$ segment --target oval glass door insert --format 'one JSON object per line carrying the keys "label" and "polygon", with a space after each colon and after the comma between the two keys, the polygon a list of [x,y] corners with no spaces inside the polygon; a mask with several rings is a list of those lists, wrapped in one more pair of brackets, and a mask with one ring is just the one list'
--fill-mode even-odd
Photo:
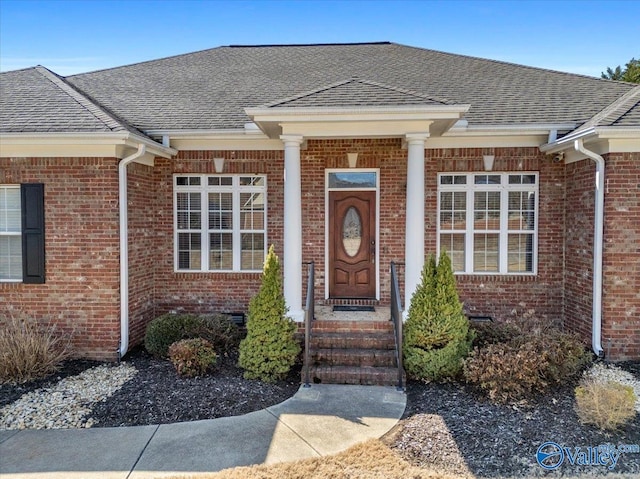
{"label": "oval glass door insert", "polygon": [[346,213],[343,221],[342,236],[343,244],[345,251],[350,257],[354,257],[360,249],[362,241],[362,222],[356,207],[350,206]]}

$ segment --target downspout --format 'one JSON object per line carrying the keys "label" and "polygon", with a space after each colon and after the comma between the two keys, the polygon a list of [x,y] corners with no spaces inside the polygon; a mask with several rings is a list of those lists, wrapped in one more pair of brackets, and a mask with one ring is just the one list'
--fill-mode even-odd
{"label": "downspout", "polygon": [[596,193],[594,227],[594,247],[593,270],[593,294],[592,317],[592,347],[595,354],[599,357],[604,357],[604,351],[602,347],[602,294],[603,272],[603,251],[604,243],[603,239],[604,221],[604,200],[605,190],[604,186],[605,170],[605,161],[603,157],[585,148],[582,138],[574,141],[574,149],[591,159],[596,163],[596,174],[595,183]]}
{"label": "downspout", "polygon": [[119,361],[128,351],[129,333],[129,286],[128,263],[128,218],[127,171],[128,164],[143,156],[146,152],[146,146],[140,143],[136,152],[120,161],[118,168],[119,178],[119,218],[120,240],[120,324],[121,328],[120,341],[120,346],[118,352]]}

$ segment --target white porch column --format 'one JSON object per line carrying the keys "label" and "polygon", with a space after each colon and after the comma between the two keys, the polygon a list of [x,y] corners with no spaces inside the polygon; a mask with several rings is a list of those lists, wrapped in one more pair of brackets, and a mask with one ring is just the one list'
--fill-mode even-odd
{"label": "white porch column", "polygon": [[424,263],[424,223],[425,184],[424,179],[425,157],[424,151],[425,147],[425,140],[429,137],[428,133],[406,134],[408,148],[407,171],[406,204],[405,256],[405,318],[408,311],[412,296],[420,281],[421,273]]}
{"label": "white porch column", "polygon": [[283,250],[284,294],[286,303],[289,309],[288,315],[294,320],[300,322],[304,321],[304,314],[302,302],[302,234],[300,146],[303,140],[301,135],[281,135],[281,139],[284,143],[284,243]]}

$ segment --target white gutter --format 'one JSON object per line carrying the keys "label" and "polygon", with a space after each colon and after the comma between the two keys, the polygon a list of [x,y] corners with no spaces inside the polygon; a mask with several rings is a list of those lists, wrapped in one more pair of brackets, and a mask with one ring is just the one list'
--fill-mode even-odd
{"label": "white gutter", "polygon": [[118,166],[119,180],[119,218],[120,240],[120,313],[121,335],[119,351],[119,359],[123,357],[128,351],[129,336],[129,286],[128,263],[128,210],[127,206],[128,202],[127,189],[127,165],[132,162],[141,157],[146,153],[146,145],[140,143],[136,152],[129,156],[121,160]]}
{"label": "white gutter", "polygon": [[585,148],[582,138],[574,141],[574,149],[591,159],[596,163],[596,171],[595,186],[596,190],[594,230],[593,286],[592,323],[592,347],[595,354],[600,357],[604,356],[601,334],[602,330],[602,291],[603,269],[603,248],[604,244],[603,240],[604,218],[604,195],[605,161],[603,157]]}

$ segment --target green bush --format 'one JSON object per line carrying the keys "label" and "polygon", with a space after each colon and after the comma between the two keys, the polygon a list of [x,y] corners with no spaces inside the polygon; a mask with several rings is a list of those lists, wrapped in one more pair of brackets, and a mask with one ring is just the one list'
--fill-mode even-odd
{"label": "green bush", "polygon": [[168,313],[157,318],[151,321],[146,328],[145,341],[145,347],[147,351],[156,356],[163,357],[167,357],[170,345],[180,340],[198,337],[204,328],[204,325],[201,317],[191,314],[174,314]]}
{"label": "green bush", "polygon": [[217,355],[211,343],[204,339],[198,338],[180,340],[174,343],[170,346],[168,352],[170,360],[175,367],[178,374],[182,376],[192,377],[204,375],[208,369],[214,366],[217,359]]}
{"label": "green bush", "polygon": [[259,292],[250,301],[247,324],[247,336],[240,342],[240,351],[239,364],[245,371],[244,376],[248,379],[259,379],[269,382],[284,378],[294,364],[300,351],[300,346],[294,336],[297,328],[294,322],[286,316],[287,310],[282,290],[282,283],[279,262],[272,245],[265,260],[261,286]]}
{"label": "green bush", "polygon": [[166,314],[151,321],[147,327],[145,337],[145,346],[148,351],[156,356],[167,357],[169,346],[180,339],[203,338],[210,342],[216,350],[226,354],[238,346],[240,339],[240,332],[229,316],[220,314],[207,315],[181,314]]}
{"label": "green bush", "polygon": [[469,352],[473,335],[470,331],[468,320],[464,314],[458,294],[449,256],[443,251],[436,266],[435,256],[431,255],[425,263],[422,273],[421,281],[412,297],[405,328],[403,346],[405,370],[410,377],[422,380],[440,380],[455,377],[461,372],[463,359]]}
{"label": "green bush", "polygon": [[63,361],[69,357],[71,350],[69,340],[59,333],[53,324],[40,325],[33,319],[26,316],[16,317],[17,316],[5,317],[0,316],[0,384],[7,382],[16,383],[22,383],[49,375],[57,370]]}
{"label": "green bush", "polygon": [[634,418],[636,414],[635,406],[636,398],[633,387],[612,381],[601,380],[594,378],[583,380],[575,390],[576,406],[576,411],[581,421],[586,424],[593,424],[603,430],[613,430],[617,429]]}

